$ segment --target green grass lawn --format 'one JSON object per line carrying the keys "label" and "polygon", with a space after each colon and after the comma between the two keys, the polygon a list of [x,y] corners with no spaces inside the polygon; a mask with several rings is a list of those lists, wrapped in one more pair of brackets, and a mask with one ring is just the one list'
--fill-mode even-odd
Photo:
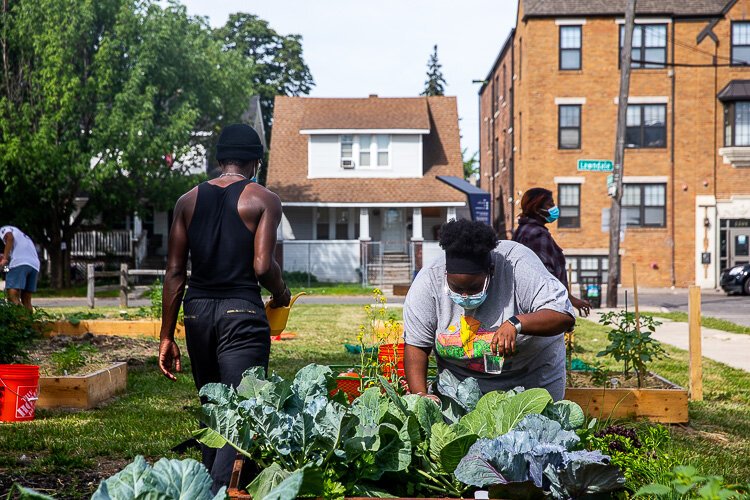
{"label": "green grass lawn", "polygon": [[[724,320],[712,317],[702,316],[701,323],[703,327],[715,329],[733,333],[750,334],[750,327],[741,325]],[[688,313],[676,311],[667,313],[653,312],[644,313],[642,314],[658,318],[664,318],[679,322],[688,322]]]}
{"label": "green grass lawn", "polygon": [[[41,478],[57,480],[60,485],[45,492],[56,494],[58,498],[87,498],[98,484],[99,477],[84,479],[94,471],[106,476],[116,471],[139,453],[152,460],[162,456],[175,457],[170,448],[188,437],[197,424],[192,412],[198,410],[198,401],[189,371],[186,352],[183,348],[185,371],[174,384],[159,374],[154,360],[145,366],[129,370],[128,394],[102,408],[80,412],[40,411],[36,421],[20,424],[0,424],[0,497],[9,479],[15,479],[28,486],[36,486]],[[704,402],[690,404],[690,426],[672,426],[674,442],[671,452],[680,462],[694,464],[702,473],[723,475],[731,481],[746,480],[750,475],[750,374],[704,359]],[[342,343],[356,343],[358,325],[367,318],[362,306],[316,305],[299,304],[293,310],[287,330],[297,332],[297,339],[272,343],[271,369],[286,377],[293,375],[300,367],[312,362],[324,364],[357,364],[358,356],[345,353]],[[576,355],[589,363],[607,342],[606,329],[583,319],[577,329],[577,341],[584,350]],[[687,384],[687,352],[667,347],[670,358],[654,363],[653,370],[683,387]],[[181,456],[198,457],[196,450]]]}
{"label": "green grass lawn", "polygon": [[337,284],[325,283],[311,283],[309,287],[306,283],[297,283],[291,282],[287,284],[293,294],[303,291],[310,295],[322,295],[343,296],[350,295],[355,296],[372,295],[372,287],[363,287],[359,284],[355,283],[341,283]]}

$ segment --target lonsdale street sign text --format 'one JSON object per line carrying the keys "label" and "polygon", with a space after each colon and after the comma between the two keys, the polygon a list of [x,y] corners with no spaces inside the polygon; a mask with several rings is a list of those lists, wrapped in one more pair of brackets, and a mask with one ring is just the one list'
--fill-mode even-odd
{"label": "lonsdale street sign text", "polygon": [[605,172],[609,172],[613,171],[613,161],[609,160],[595,160],[579,159],[577,163],[577,171],[590,171]]}

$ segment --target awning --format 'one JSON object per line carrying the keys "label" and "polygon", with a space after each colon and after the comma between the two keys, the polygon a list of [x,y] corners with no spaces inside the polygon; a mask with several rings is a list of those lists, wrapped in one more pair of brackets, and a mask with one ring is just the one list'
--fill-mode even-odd
{"label": "awning", "polygon": [[728,84],[718,93],[717,97],[721,102],[735,101],[750,100],[750,80],[733,80]]}
{"label": "awning", "polygon": [[437,179],[466,194],[468,198],[468,202],[472,220],[482,222],[491,226],[490,213],[490,193],[487,192],[473,185],[464,179],[454,176],[437,176]]}

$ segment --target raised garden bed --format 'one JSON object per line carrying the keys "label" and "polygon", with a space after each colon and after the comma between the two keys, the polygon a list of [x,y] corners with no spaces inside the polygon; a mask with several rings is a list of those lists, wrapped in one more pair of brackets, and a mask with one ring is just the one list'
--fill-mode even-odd
{"label": "raised garden bed", "polygon": [[43,409],[60,408],[68,408],[87,409],[92,408],[120,393],[125,391],[127,384],[127,362],[116,362],[107,367],[85,375],[49,376],[40,376],[40,385],[39,398],[36,406]]}
{"label": "raised garden bed", "polygon": [[653,422],[666,423],[688,423],[688,395],[687,390],[653,373],[646,378],[646,387],[640,388],[635,387],[635,378],[627,379],[618,376],[619,383],[617,388],[607,387],[595,387],[593,383],[586,384],[586,379],[591,377],[585,372],[572,372],[573,386],[566,387],[565,398],[579,404],[588,417],[594,417],[599,419],[616,418],[645,418]]}
{"label": "raised garden bed", "polygon": [[[65,335],[75,336],[90,333],[97,335],[112,335],[128,337],[149,337],[158,339],[160,334],[161,324],[161,320],[118,320],[97,319],[93,320],[83,320],[75,322],[65,321],[58,321],[47,323],[44,327],[44,336]],[[183,325],[178,324],[175,330],[175,338],[184,338],[185,333]]]}
{"label": "raised garden bed", "polygon": [[90,408],[98,405],[127,389],[127,365],[142,365],[148,360],[156,357],[159,344],[151,340],[86,333],[82,335],[59,335],[39,340],[29,351],[30,362],[40,367],[40,391],[37,408]]}

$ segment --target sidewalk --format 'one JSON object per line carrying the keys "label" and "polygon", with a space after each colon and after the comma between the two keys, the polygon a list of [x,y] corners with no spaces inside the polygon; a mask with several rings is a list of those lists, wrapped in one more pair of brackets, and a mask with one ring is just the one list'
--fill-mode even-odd
{"label": "sidewalk", "polygon": [[[750,335],[731,333],[710,328],[702,327],[702,356],[741,370],[750,371]],[[661,324],[653,335],[656,340],[687,351],[689,347],[689,323],[671,321],[665,318],[656,318]],[[599,315],[607,310],[600,309],[590,317],[592,321],[598,321]],[[640,312],[658,311],[659,308],[644,308]]]}

